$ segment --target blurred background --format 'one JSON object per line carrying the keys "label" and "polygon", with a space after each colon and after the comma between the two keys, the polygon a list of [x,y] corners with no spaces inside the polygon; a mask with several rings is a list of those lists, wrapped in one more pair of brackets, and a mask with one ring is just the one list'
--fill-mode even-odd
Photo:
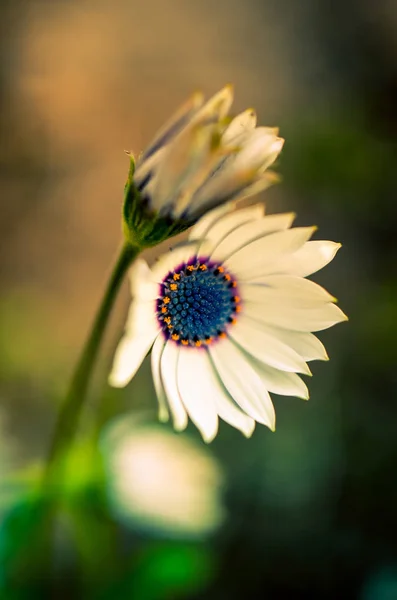
{"label": "blurred background", "polygon": [[[267,598],[397,600],[397,204],[396,200],[397,136],[397,6],[393,0],[228,0],[189,2],[181,0],[51,0],[0,0],[0,284],[0,598],[65,598],[214,599]],[[105,385],[110,362],[128,307],[128,286],[121,291],[105,340],[81,434],[70,461],[64,501],[48,561],[20,521],[31,503],[30,489],[47,450],[58,406],[100,298],[120,237],[120,213],[128,162],[123,150],[141,151],[171,112],[196,88],[210,95],[229,81],[235,83],[235,111],[255,106],[261,125],[278,126],[286,142],[278,167],[283,182],[263,194],[269,212],[296,211],[298,225],[319,225],[318,238],[340,241],[344,246],[333,263],[314,278],[338,297],[351,322],[319,335],[329,351],[330,363],[314,363],[310,402],[274,396],[278,427],[274,434],[259,425],[249,441],[223,422],[217,439],[207,447],[191,425],[183,435],[157,423],[155,397],[147,362],[126,390],[111,390]],[[31,545],[37,564],[28,568],[18,556]],[[92,460],[92,428],[100,432]]]}

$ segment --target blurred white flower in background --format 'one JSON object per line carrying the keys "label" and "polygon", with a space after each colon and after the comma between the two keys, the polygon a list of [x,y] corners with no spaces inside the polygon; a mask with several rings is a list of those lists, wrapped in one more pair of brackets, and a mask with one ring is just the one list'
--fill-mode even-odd
{"label": "blurred white flower in background", "polygon": [[220,467],[208,449],[199,445],[187,437],[176,436],[160,425],[146,423],[138,418],[130,419],[124,418],[110,425],[104,434],[103,445],[108,483],[109,499],[112,511],[122,521],[135,527],[171,536],[203,536],[215,530],[224,520],[224,512],[221,499],[224,478]]}
{"label": "blurred white flower in background", "polygon": [[207,443],[218,434],[218,416],[250,437],[257,421],[275,430],[275,412],[269,392],[308,399],[309,393],[306,385],[298,374],[311,375],[308,361],[329,359],[324,346],[313,333],[330,327],[348,318],[335,304],[336,299],[320,286],[305,278],[331,262],[341,244],[325,240],[309,241],[316,227],[291,227],[295,215],[291,213],[264,216],[264,205],[254,205],[231,213],[220,207],[207,214],[192,228],[188,243],[181,244],[161,257],[151,270],[143,259],[136,262],[131,273],[132,294],[133,298],[124,335],[117,349],[109,382],[114,386],[124,387],[134,375],[151,347],[152,372],[159,403],[159,418],[165,422],[171,413],[176,430],[183,430],[191,417]]}
{"label": "blurred white flower in background", "polygon": [[210,209],[225,202],[250,196],[264,189],[276,180],[275,174],[266,171],[276,159],[282,148],[284,140],[278,136],[278,128],[256,127],[256,114],[251,108],[231,119],[228,115],[233,99],[232,86],[226,86],[204,105],[202,93],[194,94],[191,98],[158,133],[153,141],[138,159],[133,179],[142,200],[150,210],[173,219],[195,220]]}

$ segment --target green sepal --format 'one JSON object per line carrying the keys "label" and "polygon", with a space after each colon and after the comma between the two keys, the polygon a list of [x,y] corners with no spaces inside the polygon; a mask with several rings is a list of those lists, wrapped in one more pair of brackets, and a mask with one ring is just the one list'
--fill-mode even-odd
{"label": "green sepal", "polygon": [[133,246],[137,246],[142,249],[154,246],[186,230],[194,224],[195,220],[179,219],[173,219],[169,216],[161,216],[149,208],[147,199],[144,198],[136,187],[134,182],[135,162],[133,156],[129,154],[130,160],[130,167],[124,191],[124,200],[122,216],[123,220],[123,231],[126,241]]}

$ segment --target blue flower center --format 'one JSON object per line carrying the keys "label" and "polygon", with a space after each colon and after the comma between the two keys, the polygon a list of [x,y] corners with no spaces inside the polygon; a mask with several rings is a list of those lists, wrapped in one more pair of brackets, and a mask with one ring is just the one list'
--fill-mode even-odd
{"label": "blue flower center", "polygon": [[195,256],[189,263],[182,264],[174,271],[169,272],[161,285],[161,295],[157,305],[157,316],[163,331],[166,337],[184,345],[199,346],[203,343],[209,344],[218,337],[225,337],[227,325],[235,323],[237,314],[240,310],[240,300],[236,293],[237,283],[233,276],[219,263],[215,263]]}

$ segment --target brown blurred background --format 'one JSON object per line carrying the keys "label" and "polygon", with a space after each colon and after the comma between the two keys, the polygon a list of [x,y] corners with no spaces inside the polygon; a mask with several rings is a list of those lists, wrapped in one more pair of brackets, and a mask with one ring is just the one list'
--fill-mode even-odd
{"label": "brown blurred background", "polygon": [[[0,465],[11,471],[45,455],[57,406],[99,300],[108,271],[120,240],[120,211],[128,163],[123,150],[138,153],[173,110],[198,87],[209,95],[228,82],[235,84],[235,111],[255,106],[261,124],[279,126],[286,143],[278,168],[284,182],[265,193],[268,211],[296,210],[299,224],[319,224],[320,238],[341,241],[344,246],[334,264],[316,279],[335,294],[352,321],[347,325],[323,334],[332,362],[314,366],[310,404],[277,398],[278,430],[275,435],[260,427],[250,442],[225,426],[210,449],[227,472],[226,499],[230,519],[210,545],[214,564],[203,591],[189,586],[179,597],[234,598],[280,598],[282,593],[305,599],[342,597],[378,600],[397,598],[396,436],[397,412],[396,203],[397,5],[391,0],[225,0],[196,2],[179,0],[56,0],[50,1],[2,0],[0,6],[0,257]],[[128,390],[108,393],[115,413],[157,406],[146,364]],[[108,365],[124,320],[128,299],[126,286],[118,301],[99,366],[93,402],[106,378]]]}

